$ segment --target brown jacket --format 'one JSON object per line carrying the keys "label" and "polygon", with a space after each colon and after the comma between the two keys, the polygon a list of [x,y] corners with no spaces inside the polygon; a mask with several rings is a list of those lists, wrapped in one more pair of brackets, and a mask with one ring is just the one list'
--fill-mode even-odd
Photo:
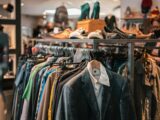
{"label": "brown jacket", "polygon": [[134,89],[134,96],[136,111],[137,116],[137,120],[160,120],[160,68],[152,58],[148,57],[144,63],[144,59],[139,59],[141,60],[136,61],[135,66],[135,72]]}

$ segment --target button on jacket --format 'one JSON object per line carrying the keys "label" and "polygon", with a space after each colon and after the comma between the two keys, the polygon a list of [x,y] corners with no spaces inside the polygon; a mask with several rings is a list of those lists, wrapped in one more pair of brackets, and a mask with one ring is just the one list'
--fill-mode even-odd
{"label": "button on jacket", "polygon": [[102,101],[101,116],[99,110],[98,105],[94,91],[94,90],[90,77],[89,73],[87,69],[85,69],[83,73],[83,70],[80,75],[71,80],[64,85],[61,98],[58,106],[58,110],[56,116],[56,120],[136,120],[135,112],[134,109],[132,99],[128,85],[128,82],[124,78],[119,75],[107,70],[106,71],[109,77],[110,86],[107,86],[103,85],[102,97]]}

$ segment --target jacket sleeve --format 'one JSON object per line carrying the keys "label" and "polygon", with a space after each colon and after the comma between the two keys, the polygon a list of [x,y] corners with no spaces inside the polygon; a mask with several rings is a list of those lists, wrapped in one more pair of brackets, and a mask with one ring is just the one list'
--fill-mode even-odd
{"label": "jacket sleeve", "polygon": [[58,109],[56,115],[56,120],[78,120],[78,118],[76,117],[78,117],[77,113],[78,111],[76,109],[77,101],[76,103],[77,99],[76,94],[75,95],[73,89],[67,86],[64,86],[62,92],[58,106]]}
{"label": "jacket sleeve", "polygon": [[136,116],[134,104],[133,97],[131,93],[131,91],[129,87],[128,81],[126,79],[122,87],[122,92],[120,100],[120,108],[121,120],[136,120]]}

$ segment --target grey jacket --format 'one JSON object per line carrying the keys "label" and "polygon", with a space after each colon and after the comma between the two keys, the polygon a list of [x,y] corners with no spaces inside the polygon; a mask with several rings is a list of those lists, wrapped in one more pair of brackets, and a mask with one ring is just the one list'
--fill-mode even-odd
{"label": "grey jacket", "polygon": [[84,70],[77,78],[77,76],[73,79],[68,82],[63,88],[63,89],[60,101],[58,106],[58,110],[56,116],[56,120],[136,120],[136,118],[132,100],[133,100],[130,93],[127,80],[126,80],[119,75],[110,71],[106,70],[108,74],[110,82],[110,87],[104,86],[103,85],[103,90],[102,97],[103,95],[102,101],[101,116],[99,111],[97,102],[92,83],[91,82],[89,74],[87,70]]}

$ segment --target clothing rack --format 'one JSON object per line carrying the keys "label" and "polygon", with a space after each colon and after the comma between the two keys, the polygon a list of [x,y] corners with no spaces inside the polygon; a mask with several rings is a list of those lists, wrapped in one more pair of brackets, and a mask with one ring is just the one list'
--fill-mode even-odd
{"label": "clothing rack", "polygon": [[[100,39],[102,40],[96,39],[83,39],[85,40],[79,39],[65,39],[61,40],[55,39],[31,39],[29,40],[34,41],[40,43],[73,43],[71,44],[76,43],[84,43],[91,44],[93,45],[93,49],[95,50],[99,49],[99,44],[103,43],[104,44],[127,44],[128,48],[127,47],[128,51],[128,78],[130,82],[132,88],[131,89],[133,94],[134,87],[134,83],[133,85],[134,79],[134,48],[139,48],[136,46],[135,47],[135,43],[139,43],[156,42],[160,42],[160,39]],[[149,47],[151,50],[151,48],[156,49],[160,48],[158,47]],[[142,47],[138,47],[140,48],[144,48]]]}

